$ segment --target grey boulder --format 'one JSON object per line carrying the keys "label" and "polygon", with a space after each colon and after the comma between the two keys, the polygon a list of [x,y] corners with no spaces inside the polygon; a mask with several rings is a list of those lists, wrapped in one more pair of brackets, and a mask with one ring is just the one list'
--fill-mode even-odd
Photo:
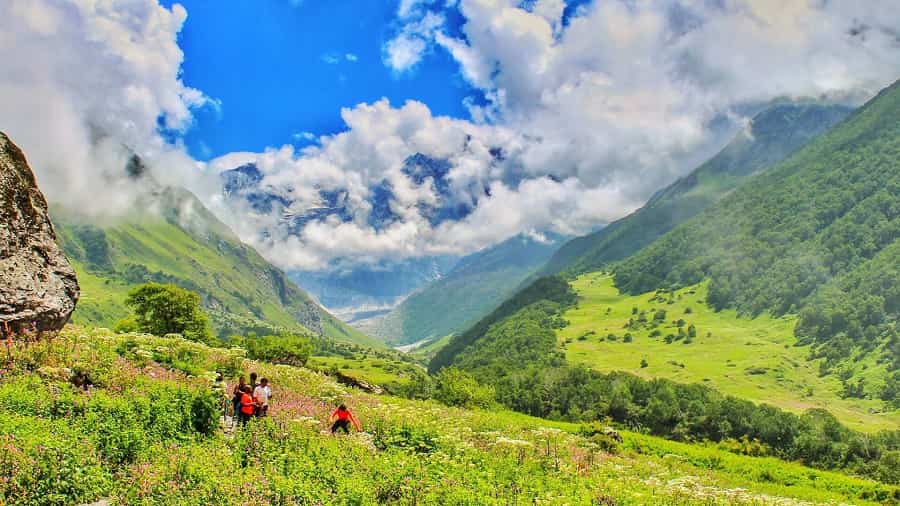
{"label": "grey boulder", "polygon": [[55,232],[49,217],[47,202],[37,185],[35,177],[23,153],[4,133],[0,132],[0,331],[7,329],[17,333],[24,330],[53,331],[63,327],[74,309],[79,296],[79,288],[75,273],[57,242]]}

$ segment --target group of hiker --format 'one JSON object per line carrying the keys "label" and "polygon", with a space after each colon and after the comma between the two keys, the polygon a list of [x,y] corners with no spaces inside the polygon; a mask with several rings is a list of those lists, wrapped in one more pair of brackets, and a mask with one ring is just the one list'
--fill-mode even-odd
{"label": "group of hiker", "polygon": [[[243,426],[252,418],[257,417],[264,417],[268,415],[269,403],[272,398],[272,390],[267,378],[260,378],[257,383],[257,373],[253,372],[249,375],[250,383],[246,382],[243,376],[239,377],[231,392],[232,418]],[[359,422],[343,403],[330,416],[331,433],[335,433],[340,429],[349,434],[351,423],[357,432],[361,430]],[[224,386],[221,373],[216,376],[216,383]],[[225,410],[227,415],[227,406]]]}
{"label": "group of hiker", "polygon": [[268,412],[269,402],[272,396],[272,391],[267,378],[261,378],[257,383],[257,373],[250,373],[250,383],[247,384],[244,377],[240,376],[232,391],[233,420],[235,417],[240,424],[246,424],[252,417],[262,417],[267,416]]}

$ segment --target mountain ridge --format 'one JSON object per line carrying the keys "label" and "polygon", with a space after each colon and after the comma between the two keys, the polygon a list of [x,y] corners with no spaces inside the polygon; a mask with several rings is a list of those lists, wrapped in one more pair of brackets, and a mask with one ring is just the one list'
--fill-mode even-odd
{"label": "mountain ridge", "polygon": [[72,261],[84,287],[82,300],[73,316],[75,322],[111,326],[128,312],[120,302],[129,288],[148,281],[172,283],[200,293],[204,308],[213,315],[214,330],[222,338],[244,332],[271,333],[281,330],[318,334],[338,340],[380,347],[378,342],[347,326],[317,304],[279,269],[266,261],[252,248],[242,243],[234,233],[203,206],[199,199],[185,189],[150,185],[153,189],[135,209],[150,209],[111,219],[90,218],[60,207],[54,215],[63,249]]}
{"label": "mountain ridge", "polygon": [[732,190],[744,180],[786,157],[795,150],[844,118],[853,110],[847,106],[785,103],[772,106],[756,114],[747,128],[737,134],[721,151],[687,175],[654,193],[644,206],[631,214],[612,223],[597,232],[573,239],[564,245],[559,250],[536,275],[548,275],[565,272],[575,274],[596,270],[634,253],[680,223],[695,215]]}

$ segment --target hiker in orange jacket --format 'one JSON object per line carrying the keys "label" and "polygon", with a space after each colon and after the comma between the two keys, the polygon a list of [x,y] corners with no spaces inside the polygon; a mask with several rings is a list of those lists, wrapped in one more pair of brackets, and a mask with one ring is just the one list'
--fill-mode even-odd
{"label": "hiker in orange jacket", "polygon": [[252,396],[252,391],[250,385],[244,385],[241,390],[241,394],[238,414],[240,423],[244,426],[254,414],[256,409],[256,404]]}

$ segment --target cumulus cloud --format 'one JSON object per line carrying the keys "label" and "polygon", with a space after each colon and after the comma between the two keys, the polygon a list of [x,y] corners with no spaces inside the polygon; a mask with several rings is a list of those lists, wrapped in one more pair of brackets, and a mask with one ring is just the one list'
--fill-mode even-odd
{"label": "cumulus cloud", "polygon": [[[403,24],[399,33],[385,44],[382,50],[382,58],[385,65],[398,73],[403,73],[411,70],[419,63],[431,48],[431,41],[434,37],[437,30],[444,24],[445,20],[443,16],[427,10],[420,18]],[[401,4],[401,13],[405,11]],[[418,2],[407,2],[416,4]],[[410,9],[415,7],[410,5]]]}
{"label": "cumulus cloud", "polygon": [[167,10],[152,0],[104,1],[6,0],[0,4],[0,48],[4,69],[0,76],[0,128],[25,150],[43,188],[50,200],[87,213],[116,213],[129,209],[142,188],[125,174],[124,168],[133,152],[142,156],[149,165],[164,164],[168,167],[162,179],[182,181],[196,174],[196,164],[180,150],[165,143],[158,132],[162,128],[176,134],[191,126],[191,109],[209,103],[202,93],[183,84],[178,76],[183,55],[175,40],[188,13],[178,4]]}
{"label": "cumulus cloud", "polygon": [[[657,2],[597,1],[569,13],[563,0],[401,0],[393,37],[382,47],[384,64],[399,75],[413,70],[433,51],[445,51],[458,63],[460,75],[479,93],[467,102],[471,120],[437,116],[417,100],[395,105],[385,99],[342,109],[345,131],[325,137],[301,131],[292,140],[304,146],[272,147],[260,153],[232,153],[202,165],[162,138],[177,138],[192,124],[192,109],[215,103],[182,83],[178,74],[183,58],[176,39],[187,14],[178,4],[167,10],[154,0],[7,0],[0,4],[0,50],[5,64],[0,79],[0,124],[27,152],[50,199],[89,211],[126,211],[138,189],[121,171],[132,151],[143,156],[161,181],[188,186],[244,239],[277,264],[285,268],[324,269],[336,262],[369,263],[419,256],[468,253],[517,234],[580,233],[622,216],[642,203],[648,195],[701,162],[747,121],[744,112],[778,98],[816,98],[857,103],[898,77],[900,54],[897,29],[900,9],[898,2],[832,2],[789,0],[662,0]],[[269,209],[223,195],[220,173],[251,162],[263,173],[260,188],[279,204]],[[411,178],[403,167],[416,153],[447,163],[446,178]],[[469,211],[451,219],[436,220],[428,211],[440,205]],[[447,9],[456,9],[466,22],[458,30],[447,26]],[[375,209],[378,189],[390,188],[389,210]],[[323,194],[339,201],[340,213],[316,213],[330,204]],[[356,62],[354,54],[323,54],[325,60]],[[371,223],[374,212],[389,212],[391,219],[383,224]]]}
{"label": "cumulus cloud", "polygon": [[685,0],[654,2],[609,1],[589,3],[563,27],[564,2],[557,0],[534,0],[528,9],[508,0],[461,0],[458,7],[466,20],[460,37],[450,37],[438,29],[432,42],[444,48],[459,62],[462,76],[488,98],[488,105],[472,106],[473,118],[506,126],[538,140],[524,160],[526,173],[538,173],[551,167],[592,187],[617,182],[631,199],[639,198],[689,168],[699,153],[705,155],[722,141],[710,125],[722,116],[741,123],[735,111],[749,104],[759,104],[781,97],[827,98],[858,103],[897,77],[900,66],[900,48],[896,20],[900,20],[900,3],[888,2],[739,1],[712,2]]}
{"label": "cumulus cloud", "polygon": [[[447,51],[458,63],[461,75],[487,99],[469,101],[472,121],[434,117],[423,103],[411,102],[395,108],[384,100],[343,110],[347,131],[321,139],[321,146],[301,151],[271,150],[255,159],[266,174],[264,184],[273,192],[290,190],[291,215],[321,206],[319,189],[343,189],[352,219],[344,221],[332,216],[308,222],[299,234],[278,226],[282,216],[256,216],[246,231],[267,231],[256,235],[256,246],[288,266],[315,270],[336,259],[351,258],[358,262],[423,255],[464,253],[524,232],[580,233],[628,213],[655,191],[707,158],[748,121],[743,113],[777,98],[809,98],[858,103],[896,78],[900,67],[898,32],[887,20],[900,19],[900,5],[893,2],[857,4],[843,2],[670,0],[659,2],[606,1],[587,4],[564,21],[566,5],[562,0],[461,0],[457,3],[402,1],[398,9],[398,34],[384,46],[384,64],[398,73],[411,70],[436,48]],[[401,173],[404,160],[417,152],[449,161],[452,197],[475,208],[467,217],[432,225],[420,210],[438,200],[434,185],[415,185]],[[385,179],[395,191],[390,208],[403,218],[380,230],[369,225],[373,187]],[[458,8],[466,21],[458,35],[448,33],[442,8]],[[500,147],[502,158],[491,152]]]}

